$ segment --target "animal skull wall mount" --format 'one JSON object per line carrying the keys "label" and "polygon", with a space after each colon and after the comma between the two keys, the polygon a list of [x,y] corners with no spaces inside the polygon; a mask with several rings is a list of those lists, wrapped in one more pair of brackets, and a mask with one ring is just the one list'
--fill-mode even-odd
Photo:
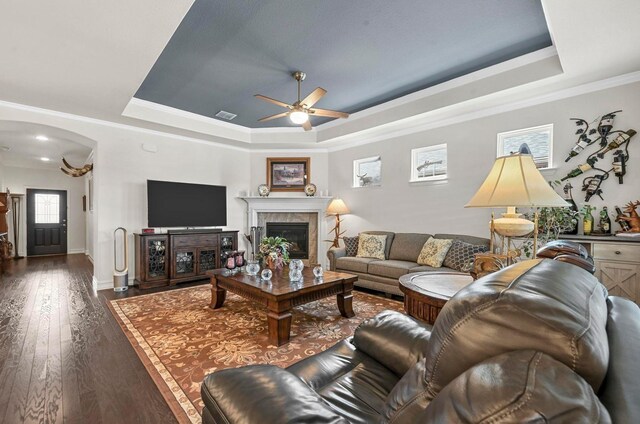
{"label": "animal skull wall mount", "polygon": [[83,167],[79,168],[71,166],[63,157],[62,160],[64,167],[60,167],[61,171],[70,176],[75,177],[80,177],[85,175],[89,172],[93,170],[93,164],[85,164]]}

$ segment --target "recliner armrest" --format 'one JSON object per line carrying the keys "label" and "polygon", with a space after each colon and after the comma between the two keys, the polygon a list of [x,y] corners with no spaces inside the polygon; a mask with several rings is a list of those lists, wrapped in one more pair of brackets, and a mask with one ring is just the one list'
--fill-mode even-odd
{"label": "recliner armrest", "polygon": [[333,411],[320,396],[306,385],[296,376],[278,367],[269,365],[257,365],[232,369],[228,369],[215,372],[205,377],[201,389],[201,393],[205,408],[216,423],[247,424],[258,423],[278,423],[291,422],[327,424],[349,424],[346,420]]}
{"label": "recliner armrest", "polygon": [[336,260],[341,257],[345,257],[346,255],[346,248],[337,247],[339,248],[331,247],[327,252],[327,256],[329,260],[330,270],[335,271],[336,269]]}
{"label": "recliner armrest", "polygon": [[418,321],[404,314],[390,310],[384,311],[372,318],[361,323],[354,332],[353,343],[357,348],[384,365],[399,376],[404,375],[416,362],[424,357],[431,336],[432,326]]}

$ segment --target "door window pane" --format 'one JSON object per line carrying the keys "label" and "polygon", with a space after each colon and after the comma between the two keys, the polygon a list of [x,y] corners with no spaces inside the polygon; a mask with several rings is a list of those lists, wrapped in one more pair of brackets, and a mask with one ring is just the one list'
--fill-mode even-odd
{"label": "door window pane", "polygon": [[37,193],[35,196],[35,224],[52,224],[59,223],[60,215],[60,196],[56,194],[45,194]]}

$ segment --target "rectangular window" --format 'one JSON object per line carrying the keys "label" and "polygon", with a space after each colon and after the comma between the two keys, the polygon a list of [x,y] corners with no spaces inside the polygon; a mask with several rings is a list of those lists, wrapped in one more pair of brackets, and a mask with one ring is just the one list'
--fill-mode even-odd
{"label": "rectangular window", "polygon": [[353,165],[353,187],[358,187],[381,186],[381,156],[376,156],[362,159],[354,160]]}
{"label": "rectangular window", "polygon": [[55,224],[59,223],[60,215],[60,196],[57,194],[45,194],[35,193],[35,224]]}
{"label": "rectangular window", "polygon": [[501,133],[497,134],[497,153],[498,157],[517,153],[523,144],[527,145],[532,155],[538,169],[544,169],[553,167],[552,153],[553,133],[553,124],[549,124],[540,126]]}
{"label": "rectangular window", "polygon": [[443,180],[447,178],[447,143],[432,146],[414,149],[411,152],[411,169],[410,182],[430,181],[437,180]]}

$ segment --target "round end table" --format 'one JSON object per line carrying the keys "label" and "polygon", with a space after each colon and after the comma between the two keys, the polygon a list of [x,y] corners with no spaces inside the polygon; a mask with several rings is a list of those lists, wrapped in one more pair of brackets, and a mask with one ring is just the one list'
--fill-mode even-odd
{"label": "round end table", "polygon": [[404,294],[404,309],[407,314],[417,319],[433,324],[445,303],[456,293],[475,280],[468,274],[457,273],[453,272],[419,272],[405,275],[400,277],[399,282],[399,288]]}

